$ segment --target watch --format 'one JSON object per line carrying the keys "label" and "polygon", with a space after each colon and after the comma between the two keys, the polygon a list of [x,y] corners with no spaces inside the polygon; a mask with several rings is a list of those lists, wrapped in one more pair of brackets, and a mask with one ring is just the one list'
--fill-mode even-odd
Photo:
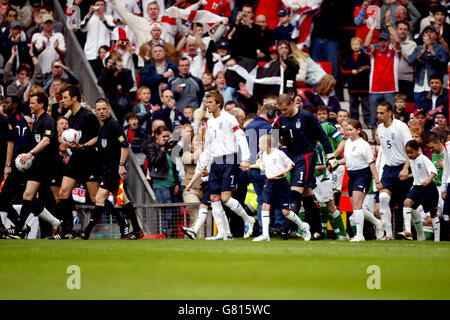
{"label": "watch", "polygon": [[120,161],[119,166],[125,166],[125,162],[121,162]]}
{"label": "watch", "polygon": [[35,153],[32,149],[29,153],[33,156],[35,155]]}
{"label": "watch", "polygon": [[7,163],[6,162],[5,167],[11,167],[11,163]]}

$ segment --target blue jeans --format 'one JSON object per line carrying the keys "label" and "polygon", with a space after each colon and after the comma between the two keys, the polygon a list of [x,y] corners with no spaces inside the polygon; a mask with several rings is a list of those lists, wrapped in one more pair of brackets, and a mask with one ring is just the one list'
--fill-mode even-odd
{"label": "blue jeans", "polygon": [[[162,233],[169,237],[169,235],[175,231],[174,228],[171,228],[172,221],[174,221],[175,212],[175,208],[161,208],[161,217]],[[174,203],[173,199],[174,187],[168,188],[155,188],[153,189],[155,193],[156,199],[158,203]]]}
{"label": "blue jeans", "polygon": [[339,43],[340,42],[324,38],[314,37],[311,41],[311,58],[315,61],[329,61],[332,65],[333,75],[336,80],[338,76],[338,53]]}
{"label": "blue jeans", "polygon": [[371,127],[372,129],[377,127],[377,107],[380,103],[384,101],[388,101],[392,106],[393,110],[395,108],[394,99],[396,93],[394,92],[391,92],[387,93],[370,93],[369,96],[370,113],[371,119]]}
{"label": "blue jeans", "polygon": [[422,92],[414,92],[414,110],[422,109],[421,103],[422,104],[424,98],[426,98],[428,92],[424,91]]}

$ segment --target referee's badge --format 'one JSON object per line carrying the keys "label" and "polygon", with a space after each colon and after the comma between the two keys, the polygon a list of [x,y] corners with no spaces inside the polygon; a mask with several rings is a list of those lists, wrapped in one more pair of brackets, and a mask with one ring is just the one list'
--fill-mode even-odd
{"label": "referee's badge", "polygon": [[295,125],[297,129],[300,129],[301,127],[301,122],[299,119],[296,123],[296,125]]}
{"label": "referee's badge", "polygon": [[38,144],[41,140],[41,135],[39,134],[35,134],[35,140]]}
{"label": "referee's badge", "polygon": [[119,142],[124,142],[125,140],[125,138],[121,135],[119,138]]}
{"label": "referee's badge", "polygon": [[101,139],[101,144],[103,148],[106,148],[107,144],[107,139]]}

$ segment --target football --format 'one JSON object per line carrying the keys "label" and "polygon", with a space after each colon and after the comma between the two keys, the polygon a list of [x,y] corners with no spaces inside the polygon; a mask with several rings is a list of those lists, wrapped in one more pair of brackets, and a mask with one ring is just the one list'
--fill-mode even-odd
{"label": "football", "polygon": [[78,143],[81,137],[81,133],[74,129],[71,128],[64,130],[61,136],[62,142],[65,144],[69,144],[75,141],[76,142]]}
{"label": "football", "polygon": [[15,165],[18,171],[23,172],[25,172],[31,168],[33,159],[31,158],[24,164],[21,163],[21,158],[27,154],[23,153],[17,156],[15,160]]}

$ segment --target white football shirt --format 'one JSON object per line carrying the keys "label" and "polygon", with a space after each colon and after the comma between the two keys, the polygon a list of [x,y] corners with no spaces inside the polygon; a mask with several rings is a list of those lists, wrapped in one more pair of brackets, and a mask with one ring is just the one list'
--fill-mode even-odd
{"label": "white football shirt", "polygon": [[345,143],[344,156],[345,161],[348,171],[364,169],[368,167],[370,163],[375,161],[372,149],[368,142],[361,138],[354,141],[350,140],[352,139],[347,139]]}
{"label": "white football shirt", "polygon": [[[272,178],[277,175],[284,171],[288,170],[294,166],[294,164],[290,158],[283,152],[277,149],[272,149],[272,151],[269,155],[265,152],[262,153],[260,167],[261,173],[266,175],[267,178]],[[283,176],[278,178],[284,178]]]}
{"label": "white football shirt", "polygon": [[386,160],[385,164],[392,167],[401,165],[405,163],[407,159],[405,148],[406,143],[411,140],[413,140],[409,129],[407,125],[403,122],[399,120],[394,119],[391,125],[386,128],[382,122],[378,127],[377,132],[380,142],[382,150],[383,149]]}
{"label": "white football shirt", "polygon": [[432,162],[429,158],[422,154],[420,154],[416,159],[412,160],[410,158],[410,165],[414,179],[413,185],[418,186],[419,186],[429,177],[431,173],[433,173],[437,174],[437,172],[436,168]]}

